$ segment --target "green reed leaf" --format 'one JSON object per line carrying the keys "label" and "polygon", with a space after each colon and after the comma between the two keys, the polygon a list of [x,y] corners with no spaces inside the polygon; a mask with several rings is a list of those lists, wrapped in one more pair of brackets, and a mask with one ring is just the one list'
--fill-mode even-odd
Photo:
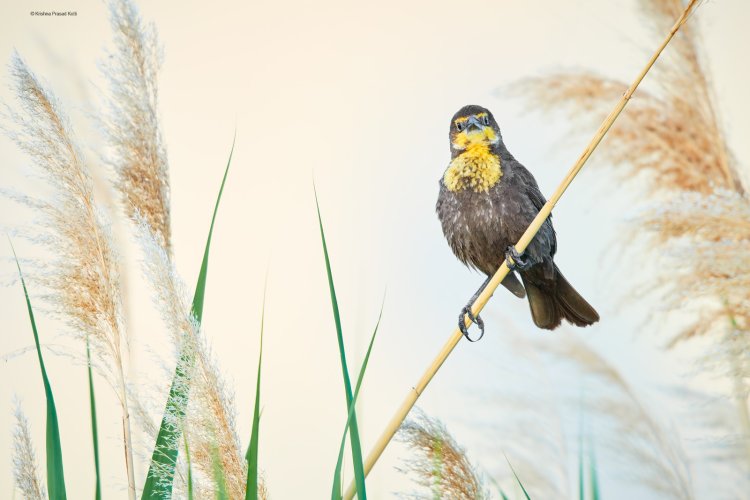
{"label": "green reed leaf", "polygon": [[64,477],[63,459],[62,455],[58,419],[54,398],[46,370],[40,346],[39,336],[31,303],[26,285],[19,262],[12,244],[9,239],[23,289],[33,334],[46,397],[46,463],[48,492],[50,500],[63,500],[67,499]]}
{"label": "green reed leaf", "polygon": [[[188,387],[183,383],[195,362],[191,353],[182,352],[179,357],[168,396],[164,415],[160,427],[152,456],[147,478],[143,489],[142,500],[160,500],[166,498],[171,498],[175,466],[177,460],[181,430],[175,427],[171,422],[175,417],[180,421],[184,416],[189,396]],[[191,312],[199,325],[202,321],[210,245],[220,201],[222,196],[230,166],[235,145],[234,139],[232,145],[219,192],[216,201],[192,304]]]}

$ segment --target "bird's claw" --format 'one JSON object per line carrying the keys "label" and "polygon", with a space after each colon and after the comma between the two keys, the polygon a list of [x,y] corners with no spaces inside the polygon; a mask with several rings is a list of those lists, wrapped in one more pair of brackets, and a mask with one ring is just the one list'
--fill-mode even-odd
{"label": "bird's claw", "polygon": [[[471,342],[475,342],[479,340],[483,337],[484,333],[484,323],[482,319],[478,314],[475,317],[471,309],[471,304],[466,304],[468,305],[464,306],[459,317],[458,324],[460,330],[464,337]],[[478,338],[472,339],[469,334],[465,322],[465,317],[467,317],[474,323],[478,326],[480,330],[480,334]]]}
{"label": "bird's claw", "polygon": [[505,256],[506,260],[505,261],[510,271],[522,270],[521,271],[528,269],[532,264],[529,259],[521,254],[516,250],[515,246],[509,246],[506,250]]}

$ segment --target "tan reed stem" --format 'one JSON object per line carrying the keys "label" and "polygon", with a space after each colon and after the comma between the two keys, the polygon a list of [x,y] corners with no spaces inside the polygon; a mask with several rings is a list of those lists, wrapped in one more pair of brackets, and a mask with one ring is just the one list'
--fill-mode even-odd
{"label": "tan reed stem", "polygon": [[132,442],[129,410],[127,398],[127,391],[125,386],[122,362],[118,362],[118,376],[120,383],[120,399],[122,411],[123,433],[123,437],[125,450],[126,468],[128,479],[128,496],[129,500],[135,500],[136,496]]}
{"label": "tan reed stem", "polygon": [[[122,340],[118,326],[119,325],[113,324],[114,340],[114,360],[118,370],[116,375],[119,388],[122,413],[123,431],[123,439],[125,452],[126,466],[126,470],[128,478],[128,496],[129,500],[136,500],[136,496],[133,454],[130,420],[127,396],[126,380],[123,367],[122,346]],[[94,231],[98,255],[103,271],[107,272],[106,260],[104,256],[103,245],[100,237],[98,231]],[[86,210],[90,220],[95,220],[95,216],[94,209],[90,201],[86,196],[81,196],[84,201]],[[107,282],[111,281],[109,274],[107,274]],[[80,178],[82,174],[79,170],[77,174]],[[70,154],[75,156],[75,152],[71,150]],[[81,177],[80,181],[82,186],[84,181]]]}
{"label": "tan reed stem", "polygon": [[[741,355],[738,351],[742,351],[743,345],[738,349],[733,345],[729,349],[728,356],[733,376],[733,394],[737,404],[738,418],[748,466],[750,466],[750,412],[748,409],[748,395],[741,375],[742,369],[740,368],[741,360],[739,359]],[[730,326],[734,332],[739,330],[739,325],[731,310],[727,310],[730,321]]]}
{"label": "tan reed stem", "polygon": [[[117,379],[122,413],[123,431],[123,442],[125,451],[126,469],[128,480],[128,500],[136,500],[136,488],[135,484],[133,451],[129,411],[127,397],[126,380],[123,367],[122,340],[118,325],[112,324],[114,336],[114,354],[113,358],[117,367]],[[107,273],[106,281],[111,282],[103,249],[103,244],[98,231],[94,231],[98,256],[103,272]],[[94,208],[89,198],[82,193],[81,197],[84,201],[85,209],[90,220],[95,220]],[[81,170],[76,173],[79,178],[80,185],[85,185]],[[73,157],[76,153],[71,148],[70,153]]]}
{"label": "tan reed stem", "polygon": [[[750,412],[748,409],[748,397],[746,394],[746,390],[741,380],[738,376],[733,376],[733,391],[737,404],[738,418],[740,425],[746,458],[750,467]],[[739,370],[739,363],[737,354],[733,351],[730,355],[730,361],[732,368],[735,372]]]}
{"label": "tan reed stem", "polygon": [[[586,148],[553,194],[537,215],[515,246],[518,252],[522,253],[526,249],[565,191],[582,168],[611,127],[659,56],[688,18],[698,0],[691,0],[658,48],[599,128]],[[364,471],[367,476],[419,397],[463,336],[457,327],[437,356],[418,382],[411,390],[371,450],[364,463]],[[472,306],[472,311],[475,316],[479,314],[510,270],[504,261]],[[351,481],[344,495],[344,500],[350,500],[354,497],[356,489],[355,484]],[[468,328],[472,324],[467,316],[465,323]]]}

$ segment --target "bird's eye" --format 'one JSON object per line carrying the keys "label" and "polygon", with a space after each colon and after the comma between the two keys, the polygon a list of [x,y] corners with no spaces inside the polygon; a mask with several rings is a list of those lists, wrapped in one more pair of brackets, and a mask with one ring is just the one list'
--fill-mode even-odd
{"label": "bird's eye", "polygon": [[482,119],[483,124],[487,126],[489,125],[489,118],[486,114]]}
{"label": "bird's eye", "polygon": [[455,124],[456,128],[459,132],[463,130],[464,126],[462,123],[463,122],[456,122]]}

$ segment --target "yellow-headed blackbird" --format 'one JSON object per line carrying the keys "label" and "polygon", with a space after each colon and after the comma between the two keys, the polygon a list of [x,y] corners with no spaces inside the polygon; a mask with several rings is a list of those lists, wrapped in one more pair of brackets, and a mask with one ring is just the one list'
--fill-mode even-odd
{"label": "yellow-headed blackbird", "polygon": [[[567,281],[553,261],[556,250],[556,237],[550,216],[543,224],[523,255],[519,255],[514,246],[546,201],[531,173],[511,155],[504,144],[499,128],[492,114],[485,108],[471,104],[459,110],[451,120],[449,137],[450,141],[451,161],[440,181],[440,189],[436,209],[445,236],[455,255],[465,264],[486,274],[488,278],[460,313],[459,328],[469,338],[464,322],[465,314],[484,331],[482,319],[471,314],[471,306],[505,259],[512,270],[501,283],[515,295],[521,298],[527,295],[533,320],[538,327],[551,330],[559,326],[563,318],[578,326],[587,326],[599,320],[598,314]],[[518,281],[515,272],[519,272],[523,285]]]}

